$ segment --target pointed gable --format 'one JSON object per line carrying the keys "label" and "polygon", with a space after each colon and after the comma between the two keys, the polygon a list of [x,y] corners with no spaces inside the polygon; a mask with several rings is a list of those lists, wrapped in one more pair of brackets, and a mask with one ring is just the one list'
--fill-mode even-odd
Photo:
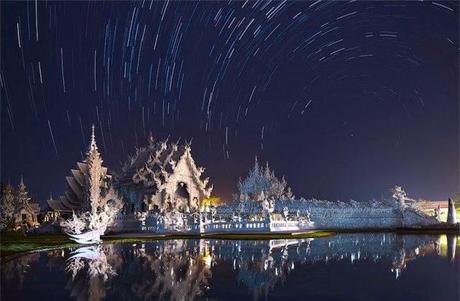
{"label": "pointed gable", "polygon": [[[168,143],[168,141],[155,142],[151,138],[147,146],[137,149],[135,154],[129,158],[122,168],[122,172],[117,179],[117,185],[120,189],[122,194],[133,203],[142,201],[146,198],[152,200],[160,208],[166,206],[167,201],[173,205],[175,199],[180,197],[178,195],[178,190],[183,190],[182,194],[187,195],[187,206],[196,209],[200,201],[210,195],[212,187],[208,187],[208,183],[209,179],[201,179],[204,168],[197,167],[191,155],[191,148],[189,144]],[[184,202],[184,195],[180,196]]]}

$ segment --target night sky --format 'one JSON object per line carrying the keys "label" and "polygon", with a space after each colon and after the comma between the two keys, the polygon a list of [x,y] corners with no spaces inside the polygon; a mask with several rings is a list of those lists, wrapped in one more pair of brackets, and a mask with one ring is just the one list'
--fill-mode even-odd
{"label": "night sky", "polygon": [[106,165],[115,172],[136,146],[144,145],[150,130],[157,139],[192,141],[192,152],[198,164],[204,167],[214,186],[214,194],[227,200],[236,189],[237,178],[246,174],[256,155],[262,163],[268,160],[278,175],[285,175],[296,196],[343,200],[379,198],[396,184],[403,186],[411,197],[443,200],[459,191],[459,8],[457,2],[279,2],[275,1],[237,2],[55,2],[45,1],[13,2],[1,1],[1,181],[17,184],[22,173],[31,193],[43,203],[51,191],[56,196],[64,191],[65,177],[85,152],[89,142],[91,124],[95,123],[97,141]]}

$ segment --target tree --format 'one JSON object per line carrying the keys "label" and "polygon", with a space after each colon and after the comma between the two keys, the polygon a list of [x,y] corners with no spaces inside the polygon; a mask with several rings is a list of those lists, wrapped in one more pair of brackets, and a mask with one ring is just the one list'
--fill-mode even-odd
{"label": "tree", "polygon": [[460,207],[460,193],[456,193],[452,199],[453,199],[455,207],[458,208]]}
{"label": "tree", "polygon": [[2,188],[1,209],[0,214],[0,222],[4,228],[12,228],[14,223],[14,214],[16,206],[15,205],[15,192],[13,187],[9,184],[6,184],[2,186]]}

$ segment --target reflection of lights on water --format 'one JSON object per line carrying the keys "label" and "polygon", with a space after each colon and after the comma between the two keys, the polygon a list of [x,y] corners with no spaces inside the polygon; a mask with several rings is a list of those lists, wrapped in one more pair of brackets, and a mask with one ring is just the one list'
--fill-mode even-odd
{"label": "reflection of lights on water", "polygon": [[[407,253],[407,259],[412,260],[421,255],[430,254],[436,246],[438,251],[443,246],[443,253],[451,257],[448,246],[456,245],[452,236],[416,236],[403,239],[404,244],[387,234],[385,245],[380,248],[381,236],[369,241],[356,239],[356,236],[349,236],[330,244],[324,239],[311,244],[299,239],[297,244],[280,244],[276,242],[257,242],[243,241],[231,242],[220,240],[206,240],[181,242],[175,241],[158,242],[157,245],[140,243],[127,245],[126,249],[103,247],[103,250],[110,260],[102,262],[105,264],[117,262],[116,270],[123,270],[125,258],[131,263],[129,256],[121,258],[125,254],[120,252],[133,252],[138,257],[143,257],[134,263],[142,265],[142,269],[155,272],[165,291],[175,292],[182,297],[175,300],[183,300],[183,296],[196,286],[185,288],[186,283],[195,283],[196,279],[203,285],[205,290],[210,289],[206,282],[211,276],[211,268],[218,263],[227,268],[227,263],[232,264],[234,273],[239,275],[238,279],[254,291],[258,291],[260,287],[254,284],[259,279],[270,279],[262,285],[269,290],[279,280],[284,281],[291,271],[300,267],[309,262],[322,262],[334,264],[341,258],[353,264],[361,259],[370,260],[387,259],[392,258],[392,267],[385,264],[387,273],[391,271],[393,279],[403,279],[402,274],[406,269],[405,262]],[[101,281],[101,291],[105,291],[104,282],[117,273],[114,267],[113,273],[97,274],[105,281]],[[71,277],[75,287],[80,287],[80,283],[89,278],[77,277]],[[149,289],[150,283],[139,286],[139,289]],[[118,277],[130,277],[129,273],[123,273]],[[58,257],[63,250],[51,254]],[[134,250],[128,250],[131,246],[140,246]],[[245,252],[237,252],[238,247]],[[81,266],[82,270],[89,267]],[[363,268],[358,265],[357,269]],[[93,266],[97,268],[102,265]]]}
{"label": "reflection of lights on water", "polygon": [[455,258],[456,249],[460,246],[460,241],[457,236],[453,235],[444,235],[440,235],[440,236],[438,240],[439,252],[438,254],[443,257],[447,257],[452,262]]}
{"label": "reflection of lights on water", "polygon": [[206,266],[206,267],[210,268],[212,264],[212,256],[210,255],[205,255],[207,256],[203,256],[202,259]]}
{"label": "reflection of lights on water", "polygon": [[443,257],[447,257],[448,249],[448,242],[447,235],[443,234],[445,235],[440,235],[439,240],[438,240],[440,248],[440,252],[439,255]]}
{"label": "reflection of lights on water", "polygon": [[444,257],[448,256],[447,255],[447,235],[440,235],[439,239],[440,251],[440,255]]}
{"label": "reflection of lights on water", "polygon": [[401,274],[401,270],[398,268],[394,269],[391,269],[391,272],[395,273],[395,279],[398,279],[399,278]]}

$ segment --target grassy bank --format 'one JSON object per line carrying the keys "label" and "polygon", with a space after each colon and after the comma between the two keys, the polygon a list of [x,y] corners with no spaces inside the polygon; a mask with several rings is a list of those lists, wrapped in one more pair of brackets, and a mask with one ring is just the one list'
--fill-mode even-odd
{"label": "grassy bank", "polygon": [[[192,235],[170,234],[163,235],[135,233],[125,233],[113,235],[109,235],[102,238],[104,243],[133,243],[157,240],[180,239],[197,239],[201,238],[214,239],[256,240],[273,239],[291,239],[323,237],[335,234],[331,231],[311,231],[297,234],[283,233],[275,234],[271,233],[235,234],[221,234],[217,233],[204,235]],[[78,244],[70,240],[64,234],[44,234],[26,235],[14,233],[2,233],[0,237],[0,252],[2,259],[23,253],[36,251],[80,246]]]}
{"label": "grassy bank", "polygon": [[77,244],[68,239],[65,235],[57,234],[28,235],[27,236],[20,233],[2,233],[0,237],[0,253],[2,258],[17,254],[22,253],[38,250],[61,248],[76,246]]}
{"label": "grassy bank", "polygon": [[[2,233],[0,237],[0,250],[1,258],[7,258],[24,253],[43,250],[58,249],[82,246],[72,241],[64,234],[41,234],[25,235],[18,233]],[[147,240],[152,240],[156,238],[147,239],[139,237],[131,237],[119,236],[121,237],[103,238],[103,243],[132,243]]]}

